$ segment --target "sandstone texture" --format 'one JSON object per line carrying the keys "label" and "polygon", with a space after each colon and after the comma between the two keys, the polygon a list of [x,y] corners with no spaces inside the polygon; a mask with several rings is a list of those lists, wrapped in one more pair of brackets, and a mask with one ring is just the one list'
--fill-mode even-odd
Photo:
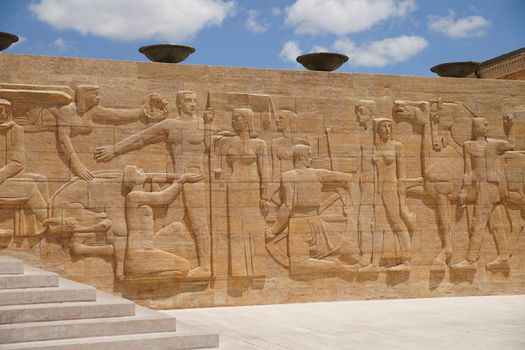
{"label": "sandstone texture", "polygon": [[329,300],[372,299],[525,293],[525,234],[525,81],[439,78],[234,68],[1,54],[0,61],[0,255],[18,257],[66,277],[120,295],[152,308],[172,308],[284,303]]}

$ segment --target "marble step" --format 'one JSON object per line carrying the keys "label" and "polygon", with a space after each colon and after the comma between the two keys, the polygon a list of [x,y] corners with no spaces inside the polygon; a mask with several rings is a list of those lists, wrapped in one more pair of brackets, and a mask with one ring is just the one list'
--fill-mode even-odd
{"label": "marble step", "polygon": [[176,332],[176,319],[172,316],[153,311],[136,305],[135,316],[102,318],[94,319],[65,320],[59,321],[36,322],[0,325],[0,344],[53,340],[62,339],[95,337],[149,333]]}
{"label": "marble step", "polygon": [[14,289],[4,289],[0,290],[0,306],[5,305],[30,304],[56,303],[80,301],[96,301],[96,288],[65,279],[59,278],[59,287],[53,287],[28,288]]}
{"label": "marble step", "polygon": [[18,343],[12,344],[0,344],[0,350],[14,350],[27,349],[50,350],[143,350],[147,349],[158,350],[167,350],[198,349],[217,348],[219,344],[219,338],[218,334],[204,333],[200,331],[184,331],[182,332],[167,332],[112,336],[92,337],[31,342]]}
{"label": "marble step", "polygon": [[9,274],[21,274],[24,272],[24,268],[23,263],[21,260],[5,256],[0,256],[0,275]]}
{"label": "marble step", "polygon": [[59,279],[58,274],[25,265],[23,274],[4,274],[0,275],[0,289],[15,289],[28,288],[51,287],[57,287]]}
{"label": "marble step", "polygon": [[13,305],[0,306],[0,324],[32,322],[97,318],[128,316],[133,316],[135,311],[135,304],[128,300],[108,294],[97,291],[96,301],[82,302],[49,303],[41,304]]}

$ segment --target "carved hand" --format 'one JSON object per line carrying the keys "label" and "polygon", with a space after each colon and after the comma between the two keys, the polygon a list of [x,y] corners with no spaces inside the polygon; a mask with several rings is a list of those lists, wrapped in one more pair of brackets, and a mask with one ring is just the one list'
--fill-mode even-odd
{"label": "carved hand", "polygon": [[200,174],[193,174],[189,173],[191,174],[184,174],[179,178],[178,183],[182,184],[187,183],[194,183],[202,181],[204,178],[204,176]]}
{"label": "carved hand", "polygon": [[260,210],[262,216],[265,217],[267,216],[268,212],[268,201],[263,199],[262,198],[259,202]]}
{"label": "carved hand", "polygon": [[507,135],[509,134],[510,130],[513,126],[514,122],[514,114],[510,113],[506,113],[503,118],[503,125],[506,136]]}
{"label": "carved hand", "polygon": [[72,163],[71,165],[71,169],[74,174],[87,181],[90,181],[94,179],[94,176],[84,165],[80,164],[76,164]]}
{"label": "carved hand", "polygon": [[116,156],[113,144],[109,146],[104,146],[98,147],[95,151],[95,155],[94,155],[96,160],[99,161],[107,162],[111,160]]}
{"label": "carved hand", "polygon": [[207,124],[211,124],[213,122],[214,116],[214,112],[212,108],[209,108],[205,111],[204,116],[204,123]]}
{"label": "carved hand", "polygon": [[459,202],[461,206],[465,206],[466,204],[467,190],[464,188],[460,190],[459,195]]}
{"label": "carved hand", "polygon": [[265,235],[265,239],[266,241],[270,241],[274,239],[276,235],[270,231],[272,231],[272,228],[269,226],[265,226],[264,231]]}
{"label": "carved hand", "polygon": [[397,189],[399,194],[404,195],[406,192],[406,179],[399,179],[398,182]]}

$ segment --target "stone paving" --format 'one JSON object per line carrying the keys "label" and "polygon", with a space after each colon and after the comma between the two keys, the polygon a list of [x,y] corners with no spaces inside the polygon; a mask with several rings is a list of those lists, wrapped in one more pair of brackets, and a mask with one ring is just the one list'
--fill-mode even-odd
{"label": "stone paving", "polygon": [[175,316],[179,322],[217,330],[220,334],[220,349],[240,349],[244,350],[267,349],[277,350],[290,349],[390,349],[485,349],[490,350],[525,349],[525,296],[489,296],[485,297],[461,297],[391,300],[334,302],[218,308],[189,309],[165,311]]}

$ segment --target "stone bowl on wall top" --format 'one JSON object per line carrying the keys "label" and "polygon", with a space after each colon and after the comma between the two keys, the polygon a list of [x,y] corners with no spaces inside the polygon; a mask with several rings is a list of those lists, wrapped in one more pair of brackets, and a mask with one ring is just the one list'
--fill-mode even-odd
{"label": "stone bowl on wall top", "polygon": [[10,45],[18,41],[19,40],[18,36],[17,36],[13,34],[4,32],[0,32],[0,51],[7,49]]}
{"label": "stone bowl on wall top", "polygon": [[152,61],[156,62],[169,63],[177,63],[181,62],[187,58],[191,54],[195,52],[195,48],[188,46],[181,45],[161,44],[143,46],[139,48],[139,52],[143,53],[146,57]]}
{"label": "stone bowl on wall top", "polygon": [[475,72],[479,68],[481,64],[479,62],[467,61],[463,61],[461,62],[449,62],[440,64],[432,67],[430,70],[438,75],[442,77],[450,77],[463,78],[468,76]]}
{"label": "stone bowl on wall top", "polygon": [[319,52],[317,53],[311,53],[302,55],[297,57],[296,60],[297,62],[302,64],[306,69],[314,71],[333,71],[337,69],[344,63],[349,60],[348,56],[341,54],[337,53],[325,52]]}

